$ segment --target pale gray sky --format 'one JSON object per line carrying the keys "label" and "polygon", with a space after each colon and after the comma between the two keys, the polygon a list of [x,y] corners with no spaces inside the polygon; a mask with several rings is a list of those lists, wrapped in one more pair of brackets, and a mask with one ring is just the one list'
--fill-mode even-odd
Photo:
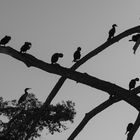
{"label": "pale gray sky", "polygon": [[[100,45],[105,42],[108,36],[108,32],[114,22],[118,25],[116,34],[117,34],[140,23],[140,7],[139,9],[140,1],[138,0],[83,0],[7,0],[0,0],[0,38],[6,35],[10,35],[12,39],[9,44],[12,47],[19,50],[22,44],[26,41],[32,42],[32,47],[29,53],[42,60],[50,63],[51,55],[55,52],[60,52],[64,53],[64,57],[58,62],[63,66],[70,67],[73,65],[72,60],[73,53],[79,45],[82,47],[82,56],[86,54]],[[137,50],[136,55],[133,55],[132,46],[134,44],[127,41],[131,38],[129,37],[113,45],[98,55],[87,62],[77,70],[86,72],[94,76],[114,83],[125,88],[128,88],[128,84],[131,79],[136,77],[140,77],[140,68],[139,64],[140,56],[140,49]],[[22,63],[10,57],[0,53],[0,63],[1,67],[0,74],[0,92],[4,99],[18,99],[23,93],[24,88],[28,87],[32,88],[31,92],[35,93],[40,100],[44,101],[58,80],[59,76],[47,73],[35,68],[28,68]],[[91,120],[81,133],[77,136],[75,140],[90,140],[92,139],[101,140],[105,139],[110,140],[126,140],[126,136],[124,134],[128,123],[135,120],[137,114],[136,110],[124,102],[121,102],[116,104],[99,114]],[[106,93],[91,88],[81,84],[77,84],[73,81],[67,80],[61,89],[53,102],[56,103],[65,100],[71,100],[75,102],[77,113],[74,124],[70,125],[68,130],[61,133],[57,133],[53,136],[49,135],[44,135],[39,139],[43,140],[48,139],[57,140],[59,139],[66,140],[84,116],[84,114],[108,98]],[[138,140],[140,136],[140,129],[135,136],[135,140]]]}

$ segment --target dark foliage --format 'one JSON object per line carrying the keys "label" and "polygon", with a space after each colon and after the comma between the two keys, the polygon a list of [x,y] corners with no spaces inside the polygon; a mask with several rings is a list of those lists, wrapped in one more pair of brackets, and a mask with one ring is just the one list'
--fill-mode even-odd
{"label": "dark foliage", "polygon": [[[1,119],[0,122],[0,138],[11,140],[23,140],[25,137],[31,126],[31,125],[36,117],[40,108],[43,104],[42,102],[38,101],[34,94],[28,94],[28,96],[24,102],[22,104],[18,105],[16,100],[8,101],[3,101],[3,99],[4,98],[0,97],[0,115],[4,117],[0,117],[2,118],[6,118],[9,120],[7,121],[3,121],[6,119]],[[64,124],[64,122],[69,121],[73,124],[73,120],[76,113],[74,108],[75,104],[71,101],[66,101],[65,103],[63,100],[61,104],[59,103],[55,105],[50,105],[49,108],[44,111],[44,115],[41,116],[36,126],[36,128],[32,135],[32,139],[33,139],[40,136],[41,133],[44,128],[48,129],[48,131],[52,134],[54,134],[54,132],[61,132],[62,130],[66,130],[67,128]]]}

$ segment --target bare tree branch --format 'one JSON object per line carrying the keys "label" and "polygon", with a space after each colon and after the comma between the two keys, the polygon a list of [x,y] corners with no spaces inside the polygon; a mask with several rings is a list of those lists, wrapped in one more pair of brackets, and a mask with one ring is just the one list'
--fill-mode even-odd
{"label": "bare tree branch", "polygon": [[[75,70],[81,65],[89,59],[94,56],[95,56],[102,51],[114,43],[127,36],[134,33],[139,32],[140,26],[139,26],[132,28],[124,32],[116,37],[117,38],[113,40],[108,43],[109,42],[102,44],[104,45],[99,46],[98,48],[94,50],[89,53],[79,61],[70,68],[73,70]],[[55,86],[52,91],[49,95],[44,104],[42,108],[43,111],[43,108],[47,108],[47,107],[51,102],[61,87],[65,81],[66,79],[65,77],[61,77],[60,79]],[[29,136],[34,129],[35,127],[36,122],[37,122],[39,117],[37,117],[36,120],[32,126],[32,130],[28,133],[27,138],[27,140]]]}
{"label": "bare tree branch", "polygon": [[[29,54],[18,54],[18,52],[10,47],[2,47],[2,50],[4,50],[14,57],[18,57],[18,60],[24,61],[28,66],[31,65],[35,67],[39,68],[46,71],[47,72],[57,74],[64,77],[68,78],[72,80],[74,80],[87,85],[93,88],[95,88],[102,91],[106,92],[111,95],[112,94],[116,94],[122,97],[123,101],[124,100],[133,106],[138,110],[139,110],[140,98],[136,95],[134,95],[128,92],[129,91],[125,89],[109,82],[105,81],[89,75],[85,73],[78,72],[70,69],[71,68],[65,68],[59,65],[57,65],[49,64],[38,59]],[[54,98],[51,98],[51,100],[49,99],[50,101]],[[127,95],[126,97],[126,93],[128,93]],[[1,51],[1,47],[0,49]],[[17,55],[14,55],[15,54]],[[57,88],[58,90],[58,87]]]}
{"label": "bare tree branch", "polygon": [[131,131],[129,132],[127,136],[127,140],[132,140],[134,136],[140,125],[140,112],[139,112],[136,120]]}
{"label": "bare tree branch", "polygon": [[[118,98],[117,99],[115,95],[114,97],[110,98],[95,108],[89,112],[85,114],[85,116],[78,126],[76,128],[72,133],[68,139],[69,140],[74,140],[74,139],[83,129],[90,120],[91,119],[96,115],[107,108],[113,104],[122,100],[120,97]],[[134,124],[134,127],[130,133],[128,133],[128,135],[127,140],[132,140],[134,136],[140,125],[140,111],[138,115],[138,116]]]}
{"label": "bare tree branch", "polygon": [[[40,68],[41,69],[51,73],[53,73],[54,72],[53,69],[55,68],[52,66],[47,67],[47,70],[46,70],[46,65],[48,66],[48,64],[44,63],[43,61],[36,59],[36,58],[28,54],[24,54],[24,55],[23,54],[19,54],[19,52],[9,47],[7,47],[7,49],[5,49],[5,47],[2,47],[0,48],[0,53],[8,54],[9,55],[25,63],[28,67],[33,66]],[[133,33],[137,33],[140,32],[140,26],[136,26],[136,27],[127,30],[126,31],[113,38],[112,40],[109,41],[109,42],[106,42],[104,44],[98,47],[98,48],[90,52],[89,54],[86,55],[85,57],[83,57],[78,63],[75,64],[73,67],[71,68],[72,70],[76,70],[80,65],[87,61],[89,59],[94,56],[96,55],[114,43],[117,42],[121,39],[128,36],[129,35],[133,34]],[[70,78],[70,77],[68,77],[68,75],[71,76],[71,75],[69,75],[69,74],[71,74],[71,73],[67,73],[68,74],[67,76],[65,75],[66,73],[65,74],[62,74],[62,73],[60,75],[63,76],[62,78],[61,77],[57,84],[56,84],[57,86],[55,86],[55,88],[57,87],[57,90],[53,90],[57,92],[51,92],[51,94],[50,94],[49,99],[47,98],[47,100],[46,101],[48,101],[49,100],[49,103],[52,101],[52,99],[55,97],[56,94],[57,94],[58,90],[59,90],[66,79],[66,76],[67,78]],[[41,67],[38,67],[38,65],[39,63],[42,63],[42,65],[40,65]],[[137,100],[139,100],[138,98],[133,96],[133,98],[136,98]],[[139,109],[138,104],[137,107],[134,105],[136,108]],[[133,103],[129,101],[130,104],[134,104],[134,102]],[[33,60],[37,60],[37,61],[33,62]],[[45,102],[46,103],[46,107],[47,107],[47,103]],[[60,70],[60,69],[57,69],[57,70]],[[64,69],[63,68],[61,70]],[[73,80],[75,80],[74,78]],[[76,80],[77,82],[78,80]],[[58,74],[58,73],[55,73]],[[111,92],[108,92],[111,93]],[[61,71],[61,72],[63,72]],[[9,49],[8,49],[9,48]],[[36,62],[37,62],[37,63]],[[60,67],[59,67],[60,68]],[[83,75],[83,74],[82,74]],[[78,75],[77,75],[78,76]],[[80,81],[79,81],[80,82]],[[128,98],[127,99],[128,99]]]}
{"label": "bare tree branch", "polygon": [[73,132],[68,139],[68,140],[72,140],[81,132],[79,131],[83,131],[82,130],[89,121],[91,119],[96,115],[107,108],[108,107],[117,102],[121,100],[119,99],[114,98],[110,98],[104,102],[89,112],[85,114],[85,116],[78,126],[77,127]]}

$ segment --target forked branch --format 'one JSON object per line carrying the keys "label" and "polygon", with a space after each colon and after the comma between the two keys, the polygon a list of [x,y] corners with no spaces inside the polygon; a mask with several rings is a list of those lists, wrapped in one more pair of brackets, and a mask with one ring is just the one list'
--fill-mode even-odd
{"label": "forked branch", "polygon": [[[68,78],[88,85],[90,85],[84,82],[87,77],[90,79],[91,78],[92,83],[92,87],[99,89],[104,91],[105,89],[106,91],[107,87],[103,86],[100,88],[96,88],[99,87],[100,79],[98,82],[94,79],[98,79],[85,74],[84,74],[76,72],[73,71],[77,69],[77,68],[91,58],[110,46],[116,42],[117,42],[125,37],[126,37],[135,33],[139,33],[140,31],[140,26],[136,26],[123,32],[112,39],[110,41],[106,42],[94,50],[89,53],[80,60],[75,64],[71,67],[71,69],[64,68],[60,66],[54,66],[46,63],[42,61],[37,59],[33,56],[28,54],[22,54],[15,50],[10,47],[0,47],[0,53],[3,53],[11,56],[25,63],[28,67],[33,66],[46,71],[47,72],[58,74],[62,76],[56,85],[53,90],[48,97],[44,104],[42,108],[47,108],[63,84],[67,77]],[[134,99],[135,101],[139,101],[139,97],[138,96],[134,96],[129,94],[127,90],[124,89],[116,86],[117,85],[112,84],[113,90],[113,94],[115,89],[115,94],[116,93],[123,99],[132,105],[137,109],[139,110],[139,104],[134,103]],[[132,97],[132,100],[130,102],[130,96]],[[55,68],[57,68],[57,72],[56,73]],[[108,91],[105,92],[111,93],[112,92]],[[73,77],[76,76],[78,76],[75,78]],[[82,76],[82,78],[78,78]],[[126,93],[127,93],[128,93],[127,96]],[[97,82],[96,84],[94,83]],[[72,76],[73,74],[74,76]],[[113,87],[115,86],[115,88]],[[125,92],[125,96],[124,95]],[[116,90],[117,89],[119,90]],[[47,102],[49,103],[46,103]]]}
{"label": "forked branch", "polygon": [[95,108],[89,112],[85,114],[85,116],[78,126],[77,127],[73,132],[68,139],[69,140],[74,140],[74,139],[82,130],[89,121],[91,119],[96,115],[107,108],[108,107],[117,102],[121,100],[119,99],[111,98],[107,100]]}

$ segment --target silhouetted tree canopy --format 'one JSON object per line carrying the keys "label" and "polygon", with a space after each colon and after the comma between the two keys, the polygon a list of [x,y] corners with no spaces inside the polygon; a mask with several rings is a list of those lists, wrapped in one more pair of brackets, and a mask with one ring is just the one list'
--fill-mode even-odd
{"label": "silhouetted tree canopy", "polygon": [[[8,140],[23,140],[27,134],[26,134],[29,130],[39,110],[43,104],[43,103],[36,98],[34,94],[30,93],[29,92],[28,96],[27,100],[26,100],[22,103],[19,105],[17,104],[17,100],[8,101],[4,101],[2,97],[0,97],[0,115],[3,116],[1,120],[0,121],[0,138],[4,138]],[[73,123],[74,115],[75,117],[76,112],[74,108],[75,104],[71,101],[65,101],[67,102],[62,101],[61,103],[57,103],[56,105],[51,105],[42,113],[45,114],[41,116],[37,124],[36,125],[35,131],[33,132],[31,137],[34,138],[39,137],[43,129],[45,128],[50,132],[48,133],[54,134],[54,132],[60,132],[67,129],[66,125],[63,123],[69,121],[72,123]]]}

